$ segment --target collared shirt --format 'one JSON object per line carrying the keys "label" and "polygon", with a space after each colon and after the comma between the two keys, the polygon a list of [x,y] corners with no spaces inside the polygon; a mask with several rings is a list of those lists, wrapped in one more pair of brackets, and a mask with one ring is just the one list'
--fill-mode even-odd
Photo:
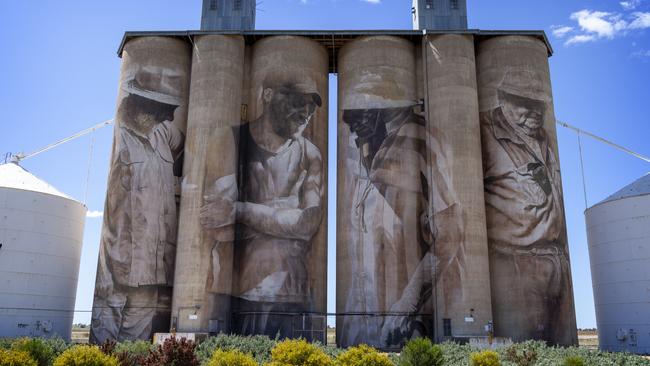
{"label": "collared shirt", "polygon": [[172,285],[175,256],[177,225],[178,219],[176,209],[173,167],[174,159],[182,148],[184,138],[182,133],[171,121],[156,124],[147,136],[142,136],[123,126],[119,128],[109,180],[101,242],[97,281],[107,280],[104,276],[111,276],[113,282],[124,286],[135,287],[145,285]]}
{"label": "collared shirt", "polygon": [[564,235],[564,221],[559,164],[555,151],[543,128],[536,137],[527,136],[518,130],[506,120],[501,107],[481,113],[481,122],[483,145],[484,182],[488,235],[491,245],[526,246],[557,242]]}

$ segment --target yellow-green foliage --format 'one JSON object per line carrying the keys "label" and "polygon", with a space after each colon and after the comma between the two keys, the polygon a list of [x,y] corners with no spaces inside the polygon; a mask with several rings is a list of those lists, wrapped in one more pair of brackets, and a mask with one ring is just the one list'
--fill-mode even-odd
{"label": "yellow-green foliage", "polygon": [[501,365],[498,353],[490,350],[486,350],[481,352],[473,353],[470,356],[472,366],[499,366]]}
{"label": "yellow-green foliage", "polygon": [[253,358],[252,356],[244,353],[238,350],[233,350],[225,351],[218,348],[213,354],[210,360],[207,364],[207,366],[258,366],[257,362]]}
{"label": "yellow-green foliage", "polygon": [[36,366],[38,365],[36,361],[32,359],[28,353],[23,351],[18,351],[14,350],[8,351],[0,349],[0,366]]}
{"label": "yellow-green foliage", "polygon": [[21,338],[14,341],[11,347],[12,350],[25,352],[29,354],[32,359],[36,361],[38,366],[49,366],[54,358],[55,353],[51,346],[41,339],[37,338],[28,338]]}
{"label": "yellow-green foliage", "polygon": [[569,356],[565,358],[563,365],[566,366],[585,366],[585,362],[583,358],[579,356]]}
{"label": "yellow-green foliage", "polygon": [[94,346],[79,345],[72,347],[65,351],[55,359],[53,366],[119,366],[117,359],[102,353],[98,347]]}
{"label": "yellow-green foliage", "polygon": [[337,357],[337,364],[341,366],[393,366],[393,364],[390,360],[387,355],[379,353],[376,349],[366,345],[360,345],[358,346],[349,348],[348,350]]}
{"label": "yellow-green foliage", "polygon": [[266,366],[333,366],[334,364],[333,360],[320,349],[304,340],[286,340],[277,344],[271,351],[271,363]]}

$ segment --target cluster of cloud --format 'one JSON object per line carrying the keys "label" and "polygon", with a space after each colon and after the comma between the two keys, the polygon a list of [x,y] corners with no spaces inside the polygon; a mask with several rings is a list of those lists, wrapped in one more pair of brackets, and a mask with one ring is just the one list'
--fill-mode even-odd
{"label": "cluster of cloud", "polygon": [[577,26],[557,25],[551,27],[553,35],[557,38],[562,39],[566,39],[565,46],[594,41],[601,39],[612,39],[619,36],[623,36],[632,31],[640,30],[650,28],[650,12],[635,11],[640,4],[642,0],[629,0],[618,2],[625,12],[608,12],[585,9],[572,13],[570,19],[577,22]]}
{"label": "cluster of cloud", "polygon": [[103,211],[89,210],[88,212],[87,210],[86,217],[89,218],[99,218],[103,216]]}

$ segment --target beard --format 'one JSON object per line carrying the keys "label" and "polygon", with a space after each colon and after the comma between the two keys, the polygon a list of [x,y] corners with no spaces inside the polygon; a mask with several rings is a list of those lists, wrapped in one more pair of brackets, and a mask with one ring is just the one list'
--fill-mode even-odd
{"label": "beard", "polygon": [[299,112],[292,111],[281,103],[271,104],[271,125],[274,132],[279,136],[286,139],[290,139],[300,131],[302,126],[306,124],[306,120],[302,119]]}

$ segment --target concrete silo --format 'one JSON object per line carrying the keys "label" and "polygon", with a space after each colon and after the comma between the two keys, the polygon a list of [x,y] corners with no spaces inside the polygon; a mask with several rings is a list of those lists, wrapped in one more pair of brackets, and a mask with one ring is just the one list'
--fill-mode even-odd
{"label": "concrete silo", "polygon": [[57,335],[69,340],[71,335],[86,209],[84,205],[63,194],[17,165],[10,163],[0,166],[0,337],[36,336],[49,337]]}
{"label": "concrete silo", "polygon": [[650,354],[650,173],[588,209],[585,214],[586,220],[594,295],[600,348],[607,351],[625,351],[642,354]]}

